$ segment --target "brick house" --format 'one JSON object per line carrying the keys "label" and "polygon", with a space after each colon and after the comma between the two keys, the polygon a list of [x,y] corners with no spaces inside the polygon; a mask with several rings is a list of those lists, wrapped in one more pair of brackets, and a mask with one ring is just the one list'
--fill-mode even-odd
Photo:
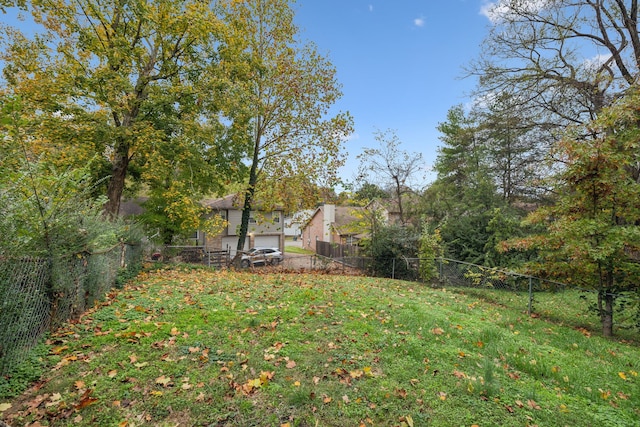
{"label": "brick house", "polygon": [[358,211],[364,209],[360,207],[350,207],[336,206],[332,204],[326,204],[317,208],[305,225],[302,230],[302,245],[303,247],[317,252],[316,242],[320,241],[332,243],[347,244],[355,244],[361,236],[348,225],[359,219],[354,214]]}

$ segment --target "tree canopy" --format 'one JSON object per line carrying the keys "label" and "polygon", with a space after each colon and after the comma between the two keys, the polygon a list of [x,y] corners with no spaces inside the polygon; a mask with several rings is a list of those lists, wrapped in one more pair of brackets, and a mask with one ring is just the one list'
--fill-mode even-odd
{"label": "tree canopy", "polygon": [[5,28],[2,54],[5,94],[19,94],[33,117],[38,119],[38,133],[30,148],[35,155],[45,155],[57,164],[78,165],[94,161],[93,175],[98,179],[104,179],[107,198],[104,211],[112,217],[118,214],[121,198],[126,188],[141,182],[153,188],[170,189],[174,180],[188,181],[194,195],[219,189],[226,180],[240,172],[242,145],[231,143],[232,131],[225,124],[229,109],[219,92],[227,78],[220,64],[223,59],[234,58],[232,32],[219,18],[209,2],[164,0],[144,1],[139,0],[55,2],[43,0],[25,2],[25,9],[38,26],[36,35],[29,38],[16,29]]}

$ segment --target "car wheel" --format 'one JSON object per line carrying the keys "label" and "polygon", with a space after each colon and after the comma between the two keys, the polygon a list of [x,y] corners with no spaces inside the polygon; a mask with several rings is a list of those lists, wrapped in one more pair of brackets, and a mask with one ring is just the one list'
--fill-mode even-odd
{"label": "car wheel", "polygon": [[241,266],[244,268],[248,268],[250,265],[250,264],[249,260],[242,260],[241,262]]}

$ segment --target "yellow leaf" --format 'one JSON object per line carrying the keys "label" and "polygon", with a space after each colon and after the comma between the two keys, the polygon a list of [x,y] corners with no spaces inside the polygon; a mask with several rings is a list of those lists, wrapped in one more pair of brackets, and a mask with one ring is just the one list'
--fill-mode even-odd
{"label": "yellow leaf", "polygon": [[354,370],[349,373],[352,378],[355,379],[359,378],[363,375],[363,371],[358,369]]}
{"label": "yellow leaf", "polygon": [[407,415],[405,418],[406,424],[407,422],[408,427],[414,427],[414,425],[413,420],[411,416]]}
{"label": "yellow leaf", "polygon": [[439,399],[443,401],[446,400],[447,396],[447,393],[441,391],[441,392],[438,393]]}
{"label": "yellow leaf", "polygon": [[618,374],[621,379],[626,380],[627,380],[626,374],[623,372],[619,372]]}
{"label": "yellow leaf", "polygon": [[59,347],[55,347],[50,351],[51,353],[52,354],[57,355],[68,349],[68,346],[57,346]]}
{"label": "yellow leaf", "polygon": [[259,378],[255,378],[257,379],[249,380],[247,384],[255,388],[259,388],[262,384],[261,379]]}
{"label": "yellow leaf", "polygon": [[167,386],[171,383],[171,378],[163,375],[157,378],[156,377],[155,383],[166,387]]}
{"label": "yellow leaf", "polygon": [[154,396],[158,396],[158,397],[163,395],[163,392],[161,391],[154,390],[149,393]]}
{"label": "yellow leaf", "polygon": [[3,412],[4,412],[11,408],[13,406],[9,403],[1,403],[0,406],[0,413]]}

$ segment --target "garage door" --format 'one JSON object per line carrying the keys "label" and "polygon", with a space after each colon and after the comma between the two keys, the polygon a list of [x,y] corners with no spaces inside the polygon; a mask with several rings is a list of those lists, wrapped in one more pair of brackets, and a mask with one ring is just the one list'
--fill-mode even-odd
{"label": "garage door", "polygon": [[256,235],[255,238],[255,247],[259,247],[280,248],[280,236],[276,235],[274,236],[270,236]]}
{"label": "garage door", "polygon": [[[225,250],[229,249],[230,251],[230,256],[232,257],[236,255],[237,251],[237,247],[238,237],[223,237],[222,240],[222,249]],[[249,243],[248,237],[245,241],[245,244],[244,249],[247,250],[249,249],[248,241]]]}

